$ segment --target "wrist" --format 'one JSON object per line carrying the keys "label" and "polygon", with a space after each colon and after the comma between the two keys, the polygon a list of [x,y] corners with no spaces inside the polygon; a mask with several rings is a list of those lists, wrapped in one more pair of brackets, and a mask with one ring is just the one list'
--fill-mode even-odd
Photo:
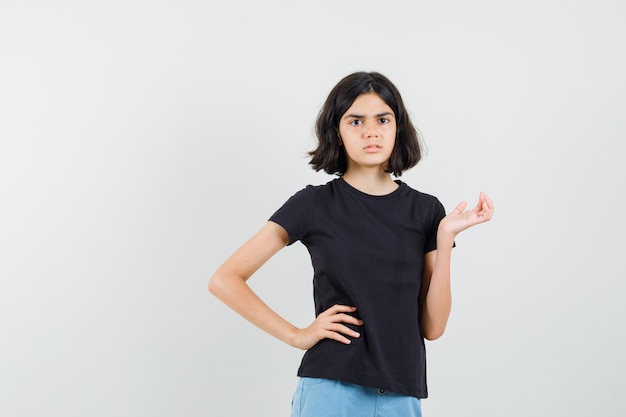
{"label": "wrist", "polygon": [[437,233],[437,244],[438,248],[447,247],[453,247],[454,243],[457,233],[447,230],[443,227],[439,227]]}
{"label": "wrist", "polygon": [[294,326],[291,326],[284,339],[283,340],[284,342],[293,347],[299,348],[298,344],[298,334],[299,336],[300,329]]}

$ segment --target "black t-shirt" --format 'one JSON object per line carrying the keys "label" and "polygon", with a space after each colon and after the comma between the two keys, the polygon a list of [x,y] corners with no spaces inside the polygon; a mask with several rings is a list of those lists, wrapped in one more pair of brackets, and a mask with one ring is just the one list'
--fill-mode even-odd
{"label": "black t-shirt", "polygon": [[314,272],[313,283],[316,316],[335,304],[355,306],[358,310],[353,314],[363,320],[363,326],[354,328],[362,334],[348,345],[329,339],[322,340],[305,353],[298,371],[299,376],[335,379],[421,398],[427,397],[425,348],[419,325],[418,299],[424,264],[424,254],[436,248],[436,236],[439,222],[445,215],[444,207],[436,197],[416,191],[400,181],[398,190],[383,196],[375,196],[364,193],[352,187],[340,177],[320,186],[308,186],[292,196],[269,220],[281,225],[287,232],[291,243],[300,240],[310,252]]}

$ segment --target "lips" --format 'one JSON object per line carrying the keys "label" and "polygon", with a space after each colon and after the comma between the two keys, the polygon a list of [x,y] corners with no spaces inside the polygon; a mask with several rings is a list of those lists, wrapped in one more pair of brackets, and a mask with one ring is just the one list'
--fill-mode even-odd
{"label": "lips", "polygon": [[377,152],[382,148],[380,145],[376,144],[369,144],[363,148],[366,152],[371,153]]}

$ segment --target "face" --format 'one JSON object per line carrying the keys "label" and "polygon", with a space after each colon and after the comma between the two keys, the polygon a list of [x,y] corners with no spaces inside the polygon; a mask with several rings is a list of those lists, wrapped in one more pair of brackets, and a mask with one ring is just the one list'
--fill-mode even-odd
{"label": "face", "polygon": [[363,168],[384,170],[394,148],[396,133],[396,119],[392,110],[375,92],[359,95],[341,118],[339,124],[340,137],[346,153],[348,166],[346,171]]}

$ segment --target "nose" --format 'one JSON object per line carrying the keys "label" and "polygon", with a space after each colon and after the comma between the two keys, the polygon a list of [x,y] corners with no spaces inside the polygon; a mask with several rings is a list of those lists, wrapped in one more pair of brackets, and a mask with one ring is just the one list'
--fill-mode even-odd
{"label": "nose", "polygon": [[364,132],[364,136],[367,138],[377,137],[379,133],[377,123],[374,121],[370,122],[367,122],[365,125]]}

